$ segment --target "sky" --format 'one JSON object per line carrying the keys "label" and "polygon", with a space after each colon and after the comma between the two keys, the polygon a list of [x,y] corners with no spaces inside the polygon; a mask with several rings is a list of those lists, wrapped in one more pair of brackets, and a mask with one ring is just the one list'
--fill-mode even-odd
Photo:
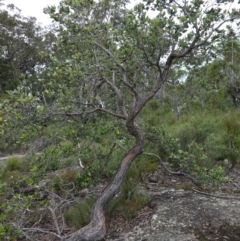
{"label": "sky", "polygon": [[21,10],[21,14],[26,17],[32,16],[37,18],[37,22],[40,23],[41,23],[44,25],[48,25],[52,23],[52,21],[47,15],[43,13],[43,8],[54,5],[58,6],[60,0],[5,0],[2,2],[6,5],[11,4],[13,4]]}
{"label": "sky", "polygon": [[[47,15],[43,13],[43,8],[54,5],[57,6],[60,4],[58,3],[62,0],[3,0],[4,5],[13,4],[21,10],[21,14],[26,17],[32,16],[37,18],[37,22],[40,23],[42,23],[44,25],[48,25],[52,23],[52,21]],[[133,0],[135,3],[140,1],[138,0]]]}
{"label": "sky", "polygon": [[[48,25],[52,23],[52,21],[47,15],[43,13],[43,8],[47,7],[48,6],[54,5],[58,6],[61,0],[4,0],[3,2],[5,5],[13,3],[11,4],[13,4],[21,10],[22,15],[26,17],[33,16],[37,18],[37,22],[40,23],[42,23],[44,25]],[[213,2],[216,0],[206,0],[206,2]],[[139,2],[139,0],[131,0],[135,3]],[[231,4],[231,6],[235,6],[237,4],[235,3],[236,4]],[[233,1],[236,2],[237,2],[237,0]]]}

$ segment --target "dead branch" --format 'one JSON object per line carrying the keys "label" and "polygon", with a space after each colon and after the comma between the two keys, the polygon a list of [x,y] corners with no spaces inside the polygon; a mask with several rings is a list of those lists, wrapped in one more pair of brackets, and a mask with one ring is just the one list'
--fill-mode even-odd
{"label": "dead branch", "polygon": [[193,188],[192,189],[193,191],[200,194],[209,196],[218,198],[227,199],[233,199],[240,200],[240,197],[232,196],[218,195],[208,193],[197,190]]}
{"label": "dead branch", "polygon": [[156,154],[152,153],[147,153],[145,152],[141,154],[146,155],[154,157],[158,159],[160,163],[160,164],[169,174],[173,175],[177,175],[186,177],[186,178],[191,180],[196,186],[200,186],[203,184],[198,180],[197,180],[194,178],[189,174],[182,171],[180,171],[174,172],[168,169],[160,157]]}
{"label": "dead branch", "polygon": [[[174,172],[167,168],[163,161],[162,160],[157,154],[153,153],[149,153],[143,152],[142,155],[145,155],[154,157],[158,159],[160,163],[160,164],[169,174],[174,175],[184,176],[188,179],[189,179],[197,186],[201,186],[202,183],[199,181],[195,179],[189,174],[182,171],[180,171]],[[119,143],[115,142],[120,148],[126,152],[129,151]]]}
{"label": "dead branch", "polygon": [[117,142],[114,143],[120,147],[120,148],[126,152],[128,151],[126,148],[119,143]]}
{"label": "dead branch", "polygon": [[54,232],[38,228],[24,228],[21,230],[31,232],[38,232],[43,233],[50,234],[54,236],[59,238],[61,241],[62,237],[62,236],[59,235]]}

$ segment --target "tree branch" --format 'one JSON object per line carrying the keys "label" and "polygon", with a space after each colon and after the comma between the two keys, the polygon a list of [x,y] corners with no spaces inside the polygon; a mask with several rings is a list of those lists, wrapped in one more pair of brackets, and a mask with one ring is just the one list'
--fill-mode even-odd
{"label": "tree branch", "polygon": [[121,79],[125,86],[126,85],[134,95],[137,100],[138,98],[138,94],[137,92],[131,84],[127,81],[126,76],[126,70],[123,65],[119,62],[118,61],[112,53],[107,49],[96,41],[94,41],[94,43],[110,56],[118,66],[123,72],[123,77]]}
{"label": "tree branch", "polygon": [[125,108],[124,103],[123,97],[121,93],[120,89],[117,88],[117,86],[106,78],[104,77],[102,77],[105,82],[113,89],[116,94],[118,98],[118,106],[121,112],[125,118],[126,119],[128,115],[127,116],[127,112]]}
{"label": "tree branch", "polygon": [[212,36],[214,32],[218,30],[224,23],[231,21],[232,21],[236,18],[229,18],[231,19],[227,19],[220,23],[216,28],[212,29],[212,30],[209,34],[205,39],[205,40],[200,43],[193,48],[196,48],[202,46],[207,43],[207,42],[211,36]]}
{"label": "tree branch", "polygon": [[240,200],[240,197],[231,196],[219,195],[212,194],[200,191],[193,188],[192,189],[193,191],[203,195],[205,195],[218,198],[229,199],[233,199]]}
{"label": "tree branch", "polygon": [[127,72],[126,71],[123,65],[120,63],[118,61],[112,53],[107,49],[96,41],[93,41],[96,45],[109,55],[120,68],[120,70],[121,68],[123,72]]}
{"label": "tree branch", "polygon": [[95,112],[100,111],[104,112],[115,117],[117,117],[121,119],[126,120],[126,116],[115,113],[109,110],[107,110],[103,108],[96,108],[92,110],[87,112],[59,112],[51,113],[51,115],[61,115],[72,116],[76,116],[87,115]]}
{"label": "tree branch", "polygon": [[53,232],[46,230],[45,230],[38,228],[24,228],[21,230],[26,231],[38,232],[43,233],[50,234],[54,236],[59,238],[61,241],[62,238],[63,237]]}
{"label": "tree branch", "polygon": [[131,84],[127,81],[126,72],[123,73],[123,78],[121,79],[124,84],[128,87],[135,97],[137,102],[139,100],[139,96],[137,92]]}
{"label": "tree branch", "polygon": [[195,179],[190,175],[184,172],[180,171],[174,172],[168,169],[164,164],[162,160],[157,154],[153,153],[149,153],[143,152],[142,155],[145,155],[154,157],[158,159],[161,165],[169,174],[173,175],[177,175],[184,176],[192,181],[194,184],[198,186],[201,185],[201,182],[200,182]]}

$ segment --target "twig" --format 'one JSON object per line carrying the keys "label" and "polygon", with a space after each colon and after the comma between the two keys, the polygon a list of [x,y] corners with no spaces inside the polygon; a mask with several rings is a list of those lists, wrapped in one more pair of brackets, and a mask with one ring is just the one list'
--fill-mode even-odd
{"label": "twig", "polygon": [[240,188],[240,186],[236,183],[232,182],[234,183],[232,184],[238,188]]}
{"label": "twig", "polygon": [[24,231],[28,231],[37,232],[49,234],[54,235],[54,236],[59,238],[60,239],[63,237],[53,232],[45,230],[38,228],[23,228]]}
{"label": "twig", "polygon": [[[165,164],[164,164],[162,160],[157,154],[153,153],[148,153],[144,152],[143,154],[142,152],[142,155],[146,155],[151,156],[157,158],[160,162],[160,164],[169,174],[174,175],[184,176],[189,179],[197,186],[201,186],[202,183],[199,181],[193,178],[191,175],[181,171],[174,172],[168,169]],[[128,151],[127,149],[120,144],[116,142],[115,142],[118,146],[126,152]]]}
{"label": "twig", "polygon": [[120,147],[120,148],[126,152],[128,151],[126,148],[119,143],[117,142],[114,143]]}
{"label": "twig", "polygon": [[110,149],[110,150],[105,160],[102,165],[101,170],[99,174],[99,176],[101,176],[103,172],[104,169],[108,164],[109,159],[113,152],[117,143],[115,142],[114,142],[111,148]]}
{"label": "twig", "polygon": [[193,191],[203,195],[205,195],[218,198],[229,199],[233,199],[240,200],[240,197],[229,196],[219,195],[212,194],[200,191],[193,188],[192,189]]}

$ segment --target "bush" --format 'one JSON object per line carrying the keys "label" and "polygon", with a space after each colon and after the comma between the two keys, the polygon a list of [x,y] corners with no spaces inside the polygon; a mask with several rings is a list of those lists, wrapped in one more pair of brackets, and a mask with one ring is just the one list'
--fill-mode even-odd
{"label": "bush", "polygon": [[96,161],[96,162],[91,165],[93,166],[86,167],[82,170],[76,173],[75,178],[75,183],[78,188],[82,188],[87,187],[96,182],[97,182],[100,177],[100,166],[99,162]]}
{"label": "bush", "polygon": [[149,196],[138,193],[135,183],[128,180],[126,180],[123,185],[121,192],[107,205],[106,212],[108,218],[112,218],[114,214],[119,213],[120,213],[123,218],[127,219],[131,219],[136,217],[137,213],[137,211],[144,207],[149,202],[150,198]]}
{"label": "bush", "polygon": [[170,155],[170,163],[175,167],[179,168],[184,171],[187,172],[191,173],[197,176],[205,177],[206,175],[206,170],[210,168],[211,168],[212,164],[211,163],[207,157],[204,152],[203,147],[194,142],[193,141],[190,145],[189,143],[187,150],[185,151],[181,149],[176,150],[175,152]]}
{"label": "bush", "polygon": [[143,156],[140,156],[132,163],[130,168],[127,173],[126,179],[128,180],[132,180],[141,181],[142,179],[142,174],[144,173],[148,173],[155,172],[158,168],[159,162],[156,158],[150,157],[146,155],[141,155]]}
{"label": "bush", "polygon": [[38,165],[39,171],[44,173],[47,172],[54,171],[58,170],[61,166],[60,159],[60,150],[55,146],[50,146],[46,148],[41,155],[36,157],[36,165]]}
{"label": "bush", "polygon": [[216,161],[223,160],[226,158],[227,158],[227,147],[224,142],[225,142],[224,137],[225,135],[223,131],[220,131],[216,133],[211,133],[208,137],[205,143],[206,154],[210,160]]}
{"label": "bush", "polygon": [[211,169],[209,174],[211,179],[215,180],[219,183],[221,183],[223,181],[224,173],[224,168],[221,166],[217,166]]}
{"label": "bush", "polygon": [[163,159],[168,158],[170,154],[179,149],[180,147],[179,139],[175,137],[172,136],[165,128],[161,126],[162,127],[148,127],[147,130],[147,138],[149,142],[147,145],[147,148],[150,149],[150,153],[151,152],[155,149],[159,156]]}
{"label": "bush", "polygon": [[75,205],[67,211],[66,211],[64,215],[66,222],[69,226],[73,227],[76,229],[78,229],[86,225],[90,222],[91,213],[93,204],[94,204],[94,198],[92,197],[90,197],[83,201],[81,201]]}
{"label": "bush", "polygon": [[15,157],[10,157],[7,162],[6,170],[4,171],[10,171],[21,170],[22,162],[19,158]]}
{"label": "bush", "polygon": [[233,165],[239,162],[240,160],[239,155],[240,157],[240,115],[239,110],[233,110],[235,111],[231,111],[224,116],[223,121],[223,127],[226,132],[224,138],[226,149],[225,157],[229,159]]}

